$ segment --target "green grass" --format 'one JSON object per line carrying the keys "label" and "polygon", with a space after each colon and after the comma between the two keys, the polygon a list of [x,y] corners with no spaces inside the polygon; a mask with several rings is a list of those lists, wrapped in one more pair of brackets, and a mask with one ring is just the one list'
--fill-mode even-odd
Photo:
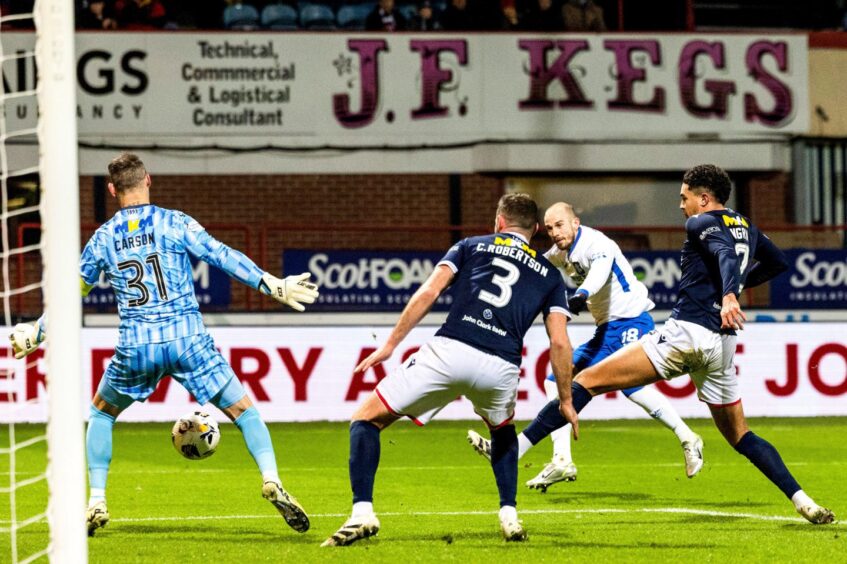
{"label": "green grass", "polygon": [[[497,496],[491,470],[463,439],[468,422],[435,422],[423,430],[403,422],[383,433],[381,466],[377,476],[375,505],[383,526],[379,537],[346,548],[322,549],[318,545],[343,522],[351,506],[347,473],[348,437],[345,423],[270,425],[284,483],[311,514],[312,530],[302,535],[292,531],[260,495],[261,481],[234,426],[223,425],[220,449],[211,459],[195,462],[183,459],[171,448],[168,424],[117,424],[108,498],[113,521],[89,541],[90,562],[412,562],[442,560],[473,562],[513,559],[529,562],[654,562],[658,561],[771,562],[843,562],[847,557],[847,525],[815,527],[800,520],[789,501],[752,466],[723,442],[708,419],[689,422],[704,437],[706,465],[694,480],[685,479],[681,451],[673,435],[652,421],[634,421],[582,422],[582,439],[573,447],[580,478],[574,483],[556,484],[545,495],[520,487],[518,508],[531,537],[527,544],[506,544],[498,537]],[[804,489],[839,515],[847,515],[847,451],[842,444],[847,432],[847,418],[753,419],[751,427],[775,444]],[[18,519],[43,511],[47,490],[42,482],[18,491]],[[17,540],[21,558],[46,546],[46,524],[40,522],[21,531]],[[520,484],[535,475],[550,456],[549,442],[544,442],[521,460]],[[33,472],[44,464],[43,444],[18,452],[18,470]],[[0,526],[8,526],[9,508],[7,493],[0,495]],[[10,539],[7,533],[0,538],[0,561],[9,561]],[[37,426],[17,426],[18,441],[42,431]],[[6,426],[0,433],[0,444],[9,444]],[[0,455],[0,471],[5,472],[9,458]],[[0,483],[8,483],[8,473],[0,475]],[[481,423],[469,423],[482,432]]]}

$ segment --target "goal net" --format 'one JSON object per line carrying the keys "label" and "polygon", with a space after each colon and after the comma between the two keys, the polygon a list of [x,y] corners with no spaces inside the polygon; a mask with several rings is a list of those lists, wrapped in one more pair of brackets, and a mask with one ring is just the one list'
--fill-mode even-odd
{"label": "goal net", "polygon": [[83,410],[80,367],[79,218],[76,123],[76,93],[73,2],[66,0],[36,0],[33,12],[0,14],[0,53],[3,87],[0,97],[0,276],[2,280],[3,330],[7,336],[16,322],[35,320],[42,312],[49,312],[50,345],[22,360],[15,360],[8,342],[0,350],[0,465],[0,544],[0,561],[30,562],[47,557],[56,562],[86,562],[87,556],[84,516]]}

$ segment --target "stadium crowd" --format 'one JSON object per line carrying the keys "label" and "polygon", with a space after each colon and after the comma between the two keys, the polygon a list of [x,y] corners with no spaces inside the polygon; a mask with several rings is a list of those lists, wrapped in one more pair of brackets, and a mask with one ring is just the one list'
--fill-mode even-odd
{"label": "stadium crowd", "polygon": [[[791,0],[777,0],[765,4],[751,0],[704,2],[697,0],[651,0],[649,10],[644,10],[641,2],[633,0],[76,0],[76,28],[82,30],[190,30],[195,29],[264,30],[291,31],[299,30],[394,31],[529,31],[539,32],[666,31],[686,31],[721,28],[781,28],[843,30],[847,21],[847,0],[812,0],[802,5]],[[0,12],[5,16],[32,12],[34,0],[0,0]],[[3,22],[3,28],[32,28],[31,20],[13,18]]]}
{"label": "stadium crowd", "polygon": [[294,0],[252,0],[245,2],[229,0],[79,0],[77,24],[78,29],[217,29],[334,29],[384,31],[432,31],[436,30],[465,31],[519,30],[538,31],[602,31],[606,29],[602,7],[593,0],[434,0],[406,1],[384,0],[357,2],[326,0],[322,2],[298,2]]}

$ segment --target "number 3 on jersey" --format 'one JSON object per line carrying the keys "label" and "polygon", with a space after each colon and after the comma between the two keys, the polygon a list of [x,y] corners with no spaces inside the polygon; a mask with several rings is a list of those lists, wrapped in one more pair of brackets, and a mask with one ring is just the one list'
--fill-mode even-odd
{"label": "number 3 on jersey", "polygon": [[[150,298],[150,292],[142,281],[145,271],[143,264],[137,260],[128,260],[117,264],[117,268],[122,271],[129,269],[134,269],[132,277],[127,283],[129,288],[138,290],[141,294],[139,298],[130,299],[128,302],[128,307],[136,307],[141,306],[149,302]],[[165,282],[160,263],[158,254],[154,253],[145,258],[144,262],[151,265],[159,296],[162,301],[167,301],[168,297]]]}
{"label": "number 3 on jersey", "polygon": [[479,299],[492,305],[499,308],[508,304],[512,295],[512,286],[517,282],[520,277],[520,272],[517,266],[501,258],[497,257],[492,260],[493,265],[506,271],[507,273],[504,277],[496,273],[492,278],[491,282],[501,290],[499,295],[484,290],[480,290]]}

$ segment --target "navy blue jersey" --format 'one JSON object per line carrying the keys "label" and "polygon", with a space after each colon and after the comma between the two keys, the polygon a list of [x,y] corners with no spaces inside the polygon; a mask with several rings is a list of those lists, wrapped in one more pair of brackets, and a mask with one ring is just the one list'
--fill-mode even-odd
{"label": "navy blue jersey", "polygon": [[457,340],[519,366],[521,362],[524,335],[539,313],[559,312],[568,316],[565,285],[559,271],[545,258],[529,247],[520,236],[506,233],[467,238],[453,246],[439,263],[448,266],[454,273],[454,300],[447,319],[436,334]]}
{"label": "navy blue jersey", "polygon": [[674,318],[695,323],[715,332],[734,334],[730,329],[721,329],[720,313],[723,296],[729,293],[739,294],[750,276],[748,288],[765,282],[783,270],[788,263],[781,251],[744,216],[730,209],[723,209],[692,216],[686,222],[687,239],[682,247],[679,298],[672,314]]}

